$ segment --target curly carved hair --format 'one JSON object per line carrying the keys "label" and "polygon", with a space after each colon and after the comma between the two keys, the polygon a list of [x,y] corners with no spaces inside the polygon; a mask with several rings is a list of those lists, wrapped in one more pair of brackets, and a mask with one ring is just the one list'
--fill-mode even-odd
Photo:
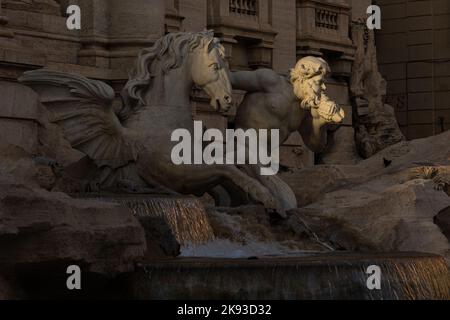
{"label": "curly carved hair", "polygon": [[157,75],[166,73],[181,66],[188,54],[197,48],[203,48],[208,45],[210,51],[215,48],[219,50],[221,56],[225,59],[225,51],[218,39],[214,37],[214,31],[208,29],[207,31],[182,33],[170,33],[161,38],[150,48],[143,49],[140,53],[136,61],[135,66],[130,75],[130,79],[125,86],[123,92],[126,97],[128,104],[120,113],[120,119],[126,118],[132,110],[133,111],[146,104],[144,100],[145,92],[152,83],[153,78]]}
{"label": "curly carved hair", "polygon": [[299,80],[303,82],[304,81],[309,79],[317,75],[321,75],[325,76],[329,71],[330,73],[330,68],[328,64],[324,59],[310,56],[308,56],[299,60],[294,68],[290,73],[291,77],[290,79],[292,84]]}

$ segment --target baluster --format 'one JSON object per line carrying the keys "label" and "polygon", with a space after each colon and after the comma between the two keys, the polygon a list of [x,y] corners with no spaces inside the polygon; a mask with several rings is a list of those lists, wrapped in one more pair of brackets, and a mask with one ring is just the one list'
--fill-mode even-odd
{"label": "baluster", "polygon": [[252,9],[252,15],[257,16],[257,5],[256,0],[252,0],[254,1],[251,1]]}
{"label": "baluster", "polygon": [[0,0],[0,26],[7,23],[7,18],[4,16],[2,16],[2,0]]}
{"label": "baluster", "polygon": [[231,1],[232,10],[231,10],[235,15],[237,12],[238,6],[237,1],[239,0],[231,0]]}
{"label": "baluster", "polygon": [[242,17],[251,18],[257,17],[258,13],[258,0],[230,0],[229,5],[229,10],[231,14],[237,15]]}

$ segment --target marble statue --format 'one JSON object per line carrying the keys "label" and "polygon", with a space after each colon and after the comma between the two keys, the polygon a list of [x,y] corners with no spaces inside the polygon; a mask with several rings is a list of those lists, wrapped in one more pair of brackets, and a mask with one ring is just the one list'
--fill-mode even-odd
{"label": "marble statue", "polygon": [[121,94],[121,103],[116,103],[113,89],[103,82],[88,79],[83,77],[54,71],[40,70],[27,72],[18,80],[34,89],[40,96],[40,100],[53,114],[53,122],[58,124],[63,130],[66,138],[72,146],[89,156],[100,169],[99,184],[102,188],[113,188],[130,182],[134,191],[138,190],[136,184],[147,190],[149,186],[158,190],[170,190],[178,193],[202,195],[216,185],[226,181],[248,197],[255,203],[261,203],[267,208],[282,214],[284,210],[280,200],[257,180],[249,176],[233,165],[175,165],[171,160],[171,151],[174,145],[171,141],[171,132],[182,127],[192,132],[194,123],[191,110],[190,94],[194,85],[203,89],[211,99],[211,107],[220,112],[226,112],[232,103],[232,91],[230,82],[228,65],[225,59],[224,49],[211,30],[197,33],[180,33],[168,34],[157,41],[154,46],[141,52],[137,60],[133,73]]}
{"label": "marble statue", "polygon": [[[299,131],[307,147],[319,154],[327,145],[327,129],[332,125],[340,124],[344,120],[345,114],[343,110],[323,92],[327,89],[324,83],[325,77],[330,70],[328,63],[323,59],[309,56],[299,60],[292,71],[289,79],[269,69],[261,69],[254,71],[240,71],[231,73],[230,78],[233,89],[246,91],[245,97],[237,110],[235,123],[237,128],[244,129],[278,129],[280,137],[279,145],[284,143],[294,131]],[[276,194],[278,199],[281,199],[285,209],[291,209],[297,206],[295,195],[289,186],[279,178],[275,176],[268,177],[259,175],[259,167],[246,165],[243,170],[249,175],[257,179]],[[225,184],[214,189],[211,193],[217,201],[224,205],[241,201],[235,198],[236,193],[233,189],[233,185]]]}
{"label": "marble statue", "polygon": [[344,110],[340,108],[338,104],[332,101],[324,92],[326,88],[324,80],[330,69],[327,63],[324,59],[308,56],[299,60],[291,72],[290,79],[280,75],[272,70],[264,69],[253,71],[241,71],[232,73],[230,78],[233,89],[243,90],[247,92],[243,101],[237,110],[236,121],[236,128],[280,128],[280,143],[285,142],[293,132],[299,131],[307,147],[318,154],[327,146],[327,127],[334,124],[340,124],[345,116]]}

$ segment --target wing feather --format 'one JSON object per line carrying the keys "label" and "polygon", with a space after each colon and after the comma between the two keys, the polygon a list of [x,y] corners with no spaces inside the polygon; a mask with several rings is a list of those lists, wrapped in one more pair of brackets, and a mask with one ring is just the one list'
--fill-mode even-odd
{"label": "wing feather", "polygon": [[19,79],[20,82],[30,87],[39,94],[41,103],[47,107],[51,113],[51,121],[59,125],[63,130],[66,139],[71,143],[72,147],[83,152],[96,162],[97,166],[108,166],[114,169],[121,167],[137,159],[140,148],[133,130],[123,127],[114,111],[113,104],[115,97],[114,89],[101,81],[93,80],[80,76],[66,73],[41,69],[27,72]]}

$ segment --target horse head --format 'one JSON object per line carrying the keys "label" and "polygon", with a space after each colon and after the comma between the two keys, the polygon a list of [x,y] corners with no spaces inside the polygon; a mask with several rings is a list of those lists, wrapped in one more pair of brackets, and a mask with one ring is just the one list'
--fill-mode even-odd
{"label": "horse head", "polygon": [[[226,61],[223,47],[212,31],[202,31],[204,32],[172,33],[168,34],[157,41],[153,47],[142,50],[136,62],[135,67],[129,80],[124,89],[123,95],[131,111],[155,102],[154,100],[169,93],[179,95],[185,94],[188,98],[193,85],[203,89],[211,99],[211,105],[216,111],[227,112],[232,103],[232,90],[229,75],[228,65]],[[152,100],[149,96],[148,92],[165,86],[165,82],[161,78],[170,75],[172,83],[181,81],[186,84],[187,92],[173,92],[157,91]]]}

